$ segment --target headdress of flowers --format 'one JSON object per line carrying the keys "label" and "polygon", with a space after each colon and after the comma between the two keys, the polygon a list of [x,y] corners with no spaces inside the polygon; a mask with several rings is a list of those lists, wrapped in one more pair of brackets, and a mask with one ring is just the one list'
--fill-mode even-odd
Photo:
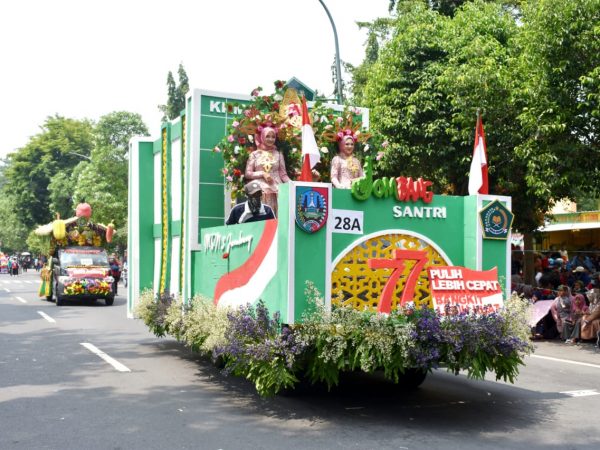
{"label": "headdress of flowers", "polygon": [[[262,88],[258,87],[251,92],[251,103],[243,105],[243,113],[234,119],[228,127],[227,135],[214,148],[214,152],[222,152],[224,161],[223,175],[227,183],[231,187],[233,198],[241,194],[245,181],[244,174],[247,160],[250,154],[260,143],[260,133],[266,127],[272,127],[276,131],[278,149],[283,155],[286,160],[286,166],[291,177],[300,164],[301,132],[300,128],[302,123],[300,101],[294,89],[285,89],[284,81],[275,81],[275,93],[268,95],[261,95]],[[236,106],[241,105],[231,104],[231,111]]]}
{"label": "headdress of flowers", "polygon": [[354,124],[353,118],[351,114],[347,114],[345,118],[341,117],[336,120],[332,129],[325,130],[321,135],[323,140],[330,142],[338,142],[348,136],[352,138],[354,142],[365,142],[370,139],[371,135],[370,133],[365,133],[361,132],[361,128],[362,124],[359,122]]}

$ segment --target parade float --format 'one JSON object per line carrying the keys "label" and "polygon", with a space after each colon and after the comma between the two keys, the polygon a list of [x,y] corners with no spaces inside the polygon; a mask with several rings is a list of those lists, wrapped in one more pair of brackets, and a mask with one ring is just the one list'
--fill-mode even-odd
{"label": "parade float", "polygon": [[34,230],[36,235],[48,237],[49,244],[48,264],[41,269],[41,277],[42,281],[39,292],[40,297],[44,297],[49,301],[55,301],[57,306],[61,306],[65,300],[76,299],[93,301],[97,299],[103,299],[108,307],[114,303],[113,278],[110,274],[110,266],[105,244],[111,243],[114,232],[114,224],[104,225],[90,221],[92,210],[88,203],[81,203],[77,206],[75,216],[64,220],[58,217],[53,221]]}
{"label": "parade float", "polygon": [[277,82],[275,94],[265,97],[257,89],[249,96],[194,90],[188,95],[185,109],[177,120],[162,125],[159,139],[136,138],[130,143],[129,255],[130,273],[128,315],[141,317],[158,336],[169,334],[222,362],[227,370],[252,380],[261,394],[271,394],[302,379],[336,385],[340,373],[357,370],[366,372],[383,371],[386,377],[407,386],[419,386],[428,371],[441,366],[480,379],[489,371],[512,383],[528,350],[527,305],[509,295],[511,197],[492,195],[451,196],[436,194],[435,180],[402,176],[377,177],[376,162],[386,143],[370,135],[356,150],[364,165],[364,177],[353,183],[352,189],[334,189],[327,176],[332,151],[327,138],[346,129],[367,134],[369,110],[332,105],[311,104],[311,119],[324,163],[319,168],[319,182],[290,182],[279,185],[277,220],[223,226],[226,218],[244,183],[244,164],[254,150],[255,132],[262,123],[278,127],[278,147],[283,154],[290,179],[296,179],[300,158],[298,108],[283,83]]}

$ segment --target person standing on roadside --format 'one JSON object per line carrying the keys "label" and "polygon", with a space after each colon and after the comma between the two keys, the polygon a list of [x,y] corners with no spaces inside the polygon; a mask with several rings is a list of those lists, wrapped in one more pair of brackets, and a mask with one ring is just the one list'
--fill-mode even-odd
{"label": "person standing on roadside", "polygon": [[114,254],[109,258],[109,262],[111,275],[114,279],[113,284],[113,291],[114,295],[117,295],[118,285],[121,275],[121,268],[118,260]]}
{"label": "person standing on roadside", "polygon": [[19,266],[17,261],[16,258],[12,260],[11,265],[11,276],[18,276],[18,270]]}

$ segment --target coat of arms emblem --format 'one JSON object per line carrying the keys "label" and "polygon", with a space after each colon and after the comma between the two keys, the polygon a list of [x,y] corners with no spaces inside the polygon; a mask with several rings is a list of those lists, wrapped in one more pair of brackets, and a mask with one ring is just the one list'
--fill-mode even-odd
{"label": "coat of arms emblem", "polygon": [[323,227],[327,221],[328,213],[328,189],[316,187],[302,187],[298,186],[296,192],[296,223],[301,229],[309,233],[314,233]]}

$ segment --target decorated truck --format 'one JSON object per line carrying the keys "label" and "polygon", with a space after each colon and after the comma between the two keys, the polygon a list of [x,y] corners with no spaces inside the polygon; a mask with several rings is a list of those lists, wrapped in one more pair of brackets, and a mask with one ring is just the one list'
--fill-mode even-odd
{"label": "decorated truck", "polygon": [[77,206],[75,216],[64,220],[58,217],[51,223],[39,227],[34,231],[37,235],[50,237],[48,264],[41,271],[42,281],[39,292],[40,297],[44,297],[49,301],[55,301],[57,306],[61,306],[65,300],[76,299],[94,301],[102,298],[107,306],[113,305],[115,295],[114,284],[106,248],[106,244],[111,242],[114,231],[114,224],[104,225],[90,221],[92,211],[90,205],[86,203],[82,203]]}

